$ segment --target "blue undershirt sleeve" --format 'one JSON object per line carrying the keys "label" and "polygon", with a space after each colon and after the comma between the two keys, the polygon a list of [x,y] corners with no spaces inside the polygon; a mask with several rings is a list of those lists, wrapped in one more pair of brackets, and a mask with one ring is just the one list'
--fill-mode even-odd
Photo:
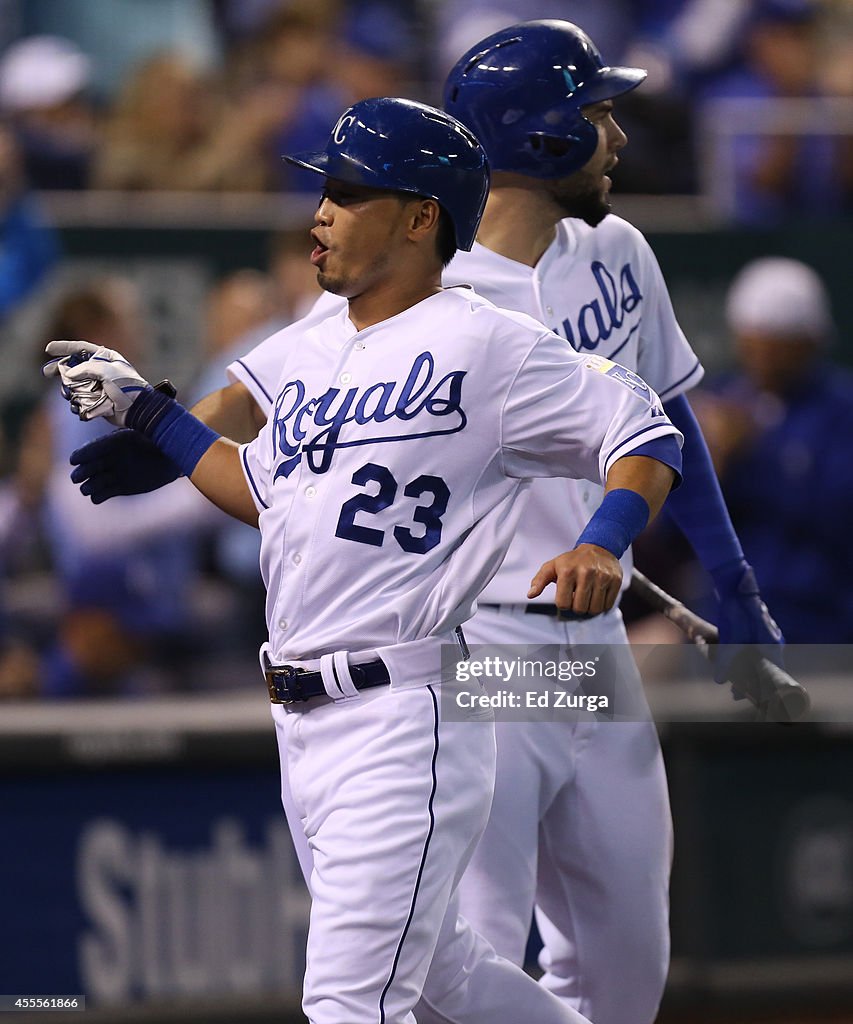
{"label": "blue undershirt sleeve", "polygon": [[720,569],[725,570],[744,558],[743,550],[734,530],[701,428],[698,423],[685,395],[681,394],[664,404],[664,410],[671,421],[684,436],[682,452],[683,466],[683,484],[668,496],[663,508],[688,539],[704,568],[713,576]]}

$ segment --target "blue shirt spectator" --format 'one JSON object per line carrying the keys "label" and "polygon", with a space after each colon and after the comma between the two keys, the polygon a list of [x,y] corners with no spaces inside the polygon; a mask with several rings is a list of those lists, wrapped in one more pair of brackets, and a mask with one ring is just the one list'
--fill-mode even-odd
{"label": "blue shirt spectator", "polygon": [[812,269],[792,259],[762,259],[747,266],[735,280],[728,297],[728,321],[734,336],[740,370],[719,379],[696,409],[714,457],[732,518],[766,600],[789,643],[853,643],[853,548],[846,540],[853,517],[853,460],[849,457],[853,430],[853,374],[829,362],[825,348],[831,332],[828,298],[822,282]]}
{"label": "blue shirt spectator", "polygon": [[7,315],[38,286],[59,258],[59,246],[56,234],[43,217],[36,201],[25,189],[17,144],[9,131],[0,125],[0,317]]}
{"label": "blue shirt spectator", "polygon": [[34,200],[27,196],[16,199],[3,213],[0,222],[0,315],[6,315],[37,286],[57,261],[59,256],[59,247],[55,233],[44,220]]}
{"label": "blue shirt spectator", "polygon": [[724,199],[730,213],[739,223],[758,226],[778,224],[791,217],[829,216],[843,211],[846,191],[844,147],[849,141],[839,134],[798,130],[798,124],[791,122],[780,131],[755,130],[773,123],[772,107],[752,109],[743,105],[748,101],[777,101],[796,100],[812,100],[815,108],[811,126],[828,124],[829,114],[820,104],[826,93],[820,80],[819,8],[810,0],[757,0],[742,31],[743,49],[739,66],[699,88],[698,99],[713,115],[715,101],[732,101],[713,116],[725,126],[731,125],[733,116],[740,118],[745,128],[718,135],[718,146],[723,147],[715,174],[731,166],[732,174],[731,195]]}

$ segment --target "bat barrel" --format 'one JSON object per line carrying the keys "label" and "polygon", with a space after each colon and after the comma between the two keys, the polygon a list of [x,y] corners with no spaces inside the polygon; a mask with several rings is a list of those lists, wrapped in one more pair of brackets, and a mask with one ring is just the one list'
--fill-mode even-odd
{"label": "bat barrel", "polygon": [[761,693],[761,704],[766,707],[766,720],[781,722],[790,722],[802,720],[808,715],[811,703],[808,692],[787,673],[766,658],[762,658],[758,668],[758,674]]}

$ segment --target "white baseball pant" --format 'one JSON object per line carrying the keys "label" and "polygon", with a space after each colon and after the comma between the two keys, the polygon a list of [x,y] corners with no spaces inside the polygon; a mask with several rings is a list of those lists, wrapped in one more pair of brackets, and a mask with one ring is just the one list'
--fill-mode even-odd
{"label": "white baseball pant", "polygon": [[[490,712],[472,713],[470,721],[446,723],[440,719],[437,686],[396,689],[392,686],[367,690],[346,701],[272,707],[283,766],[283,796],[302,865],[310,867],[309,886],[312,898],[303,1007],[312,1024],[407,1024],[428,1020],[477,1024],[533,1020],[540,1024],[586,1024],[584,1019],[495,952],[458,914],[456,887],[487,819],[493,786],[494,732]],[[422,994],[425,1002],[413,1011]]]}
{"label": "white baseball pant", "polygon": [[[653,722],[581,722],[558,718],[543,722],[501,721],[496,722],[497,755],[496,791],[488,825],[459,887],[461,914],[505,957],[518,964],[523,962],[533,908],[545,948],[540,959],[545,987],[598,1024],[649,1024],[654,1021],[665,984],[669,961],[668,886],[672,855],[672,828],[665,774],[657,733]],[[563,622],[546,616],[527,614],[522,606],[483,607],[464,627],[468,643],[496,645],[611,645],[622,676],[647,711],[641,683],[618,609],[590,620]]]}

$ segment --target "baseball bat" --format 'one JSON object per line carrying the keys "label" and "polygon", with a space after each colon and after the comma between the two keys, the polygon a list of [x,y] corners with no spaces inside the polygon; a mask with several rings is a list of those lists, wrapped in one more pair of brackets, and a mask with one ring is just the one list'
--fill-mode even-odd
{"label": "baseball bat", "polygon": [[[806,689],[781,668],[765,657],[746,657],[735,661],[730,682],[735,700],[745,696],[757,709],[759,721],[791,722],[803,719],[809,713],[810,699]],[[696,614],[634,568],[630,588],[651,607],[660,612],[682,630],[690,641],[698,646],[705,656],[713,662],[719,635],[716,627]]]}

